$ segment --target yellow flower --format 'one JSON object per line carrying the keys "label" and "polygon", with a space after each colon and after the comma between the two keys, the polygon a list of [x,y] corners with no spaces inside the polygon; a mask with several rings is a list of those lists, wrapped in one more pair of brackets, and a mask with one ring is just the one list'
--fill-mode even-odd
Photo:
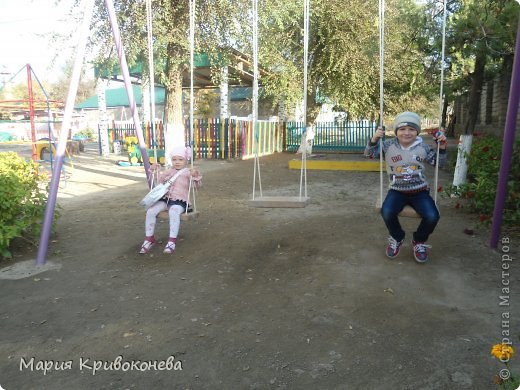
{"label": "yellow flower", "polygon": [[134,144],[138,144],[138,138],[135,136],[129,136],[125,138],[125,143],[127,147]]}
{"label": "yellow flower", "polygon": [[508,361],[512,358],[514,354],[514,350],[511,345],[502,343],[504,344],[497,344],[492,347],[491,354],[496,358],[502,361]]}

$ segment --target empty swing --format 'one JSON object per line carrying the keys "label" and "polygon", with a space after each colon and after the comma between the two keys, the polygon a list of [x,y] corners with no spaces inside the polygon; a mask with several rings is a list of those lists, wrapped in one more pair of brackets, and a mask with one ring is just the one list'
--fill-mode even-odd
{"label": "empty swing", "polygon": [[[380,60],[380,120],[379,124],[380,128],[384,128],[383,122],[384,82],[384,0],[379,0],[379,38]],[[440,71],[441,75],[440,80],[439,105],[439,119],[442,119],[443,97],[444,69],[443,67],[445,51],[445,38],[446,16],[446,0],[443,0],[443,12],[442,35],[441,64]],[[380,213],[382,208],[384,175],[383,146],[382,148],[383,139],[379,139],[379,158],[380,162],[379,166],[380,178],[380,194],[375,206],[376,213]],[[436,206],[437,204],[438,175],[439,165],[440,143],[437,141],[436,153],[434,187],[434,200]],[[399,214],[400,217],[418,218],[422,218],[413,207],[407,204]],[[442,132],[441,123],[439,123],[439,132]]]}
{"label": "empty swing", "polygon": [[[189,37],[190,45],[190,144],[191,150],[190,167],[193,171],[194,165],[194,104],[194,51],[195,41],[194,37],[195,29],[195,0],[189,0],[190,33]],[[196,201],[196,189],[193,184],[193,180],[190,175],[188,195],[188,203],[185,211],[181,215],[181,221],[189,221],[198,218],[199,214]],[[151,0],[147,0],[147,16],[148,38],[148,43],[150,79],[151,96],[155,93],[154,89],[153,60],[153,50],[151,4]],[[168,210],[159,212],[158,218],[168,219]],[[155,132],[152,132],[155,138]]]}
{"label": "empty swing", "polygon": [[[260,169],[260,165],[258,152],[259,144],[258,113],[258,9],[258,0],[253,0],[253,60],[254,74],[253,87],[252,110],[252,126],[254,137],[254,168],[252,198],[248,201],[250,206],[262,208],[300,208],[304,207],[308,204],[310,199],[307,195],[306,150],[302,150],[302,161],[300,173],[300,187],[298,196],[263,196]],[[307,95],[308,53],[309,29],[309,12],[310,14],[309,0],[304,0],[304,86],[303,90],[304,102],[303,106],[304,120],[304,129],[306,129]],[[258,176],[259,197],[256,197],[256,177]],[[307,143],[307,139],[305,139],[305,144]]]}

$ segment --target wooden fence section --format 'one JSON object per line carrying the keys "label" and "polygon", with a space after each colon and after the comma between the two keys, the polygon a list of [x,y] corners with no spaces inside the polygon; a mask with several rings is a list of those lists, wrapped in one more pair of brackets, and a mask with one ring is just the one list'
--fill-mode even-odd
{"label": "wooden fence section", "polygon": [[[369,139],[373,134],[377,125],[375,121],[361,120],[359,121],[316,122],[314,126],[314,136],[312,150],[318,152],[363,152]],[[288,122],[286,128],[286,140],[284,150],[296,152],[300,146],[303,127],[303,122]]]}
{"label": "wooden fence section", "polygon": [[[122,124],[113,122],[112,127],[108,129],[108,137],[111,145],[116,141],[123,142],[129,137],[136,137],[135,126],[133,123],[126,123]],[[143,124],[142,127],[146,148],[150,149],[154,146],[152,142],[153,138],[152,134],[152,130],[155,131],[155,137],[157,144],[157,148],[164,149],[164,131],[162,122],[157,122],[154,129],[152,127],[150,123]]]}
{"label": "wooden fence section", "polygon": [[[282,144],[282,140],[279,122],[258,121],[258,133],[252,132],[252,124],[249,120],[226,119],[212,118],[214,119],[200,119],[194,121],[194,153],[197,158],[214,159],[222,159],[237,158],[246,159],[255,156],[255,137],[257,137],[258,145],[258,156],[265,155],[283,151]],[[189,140],[189,123],[187,123],[185,137]]]}
{"label": "wooden fence section", "polygon": [[[303,131],[303,122],[285,122],[257,121],[257,131],[253,131],[251,121],[242,119],[232,119],[211,118],[194,120],[193,139],[194,157],[201,159],[246,159],[254,157],[256,152],[261,156],[286,151],[295,153],[300,145]],[[334,122],[317,122],[314,127],[314,133],[313,150],[319,152],[361,152],[365,147],[376,126],[376,122],[364,121]],[[135,129],[133,124],[114,125],[108,130],[111,143],[118,142],[124,144],[127,137],[135,137]],[[164,133],[163,124],[159,122],[155,128],[158,149],[164,149]],[[149,150],[153,147],[151,126],[147,123],[143,128],[146,146]],[[185,124],[185,140],[191,140],[188,120]]]}

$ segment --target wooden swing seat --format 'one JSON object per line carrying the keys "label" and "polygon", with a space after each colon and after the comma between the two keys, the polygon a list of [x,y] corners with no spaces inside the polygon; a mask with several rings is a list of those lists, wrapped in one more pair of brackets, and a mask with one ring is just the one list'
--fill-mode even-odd
{"label": "wooden swing seat", "polygon": [[262,196],[249,200],[249,205],[253,207],[264,208],[303,208],[309,203],[310,199],[309,197],[287,196]]}

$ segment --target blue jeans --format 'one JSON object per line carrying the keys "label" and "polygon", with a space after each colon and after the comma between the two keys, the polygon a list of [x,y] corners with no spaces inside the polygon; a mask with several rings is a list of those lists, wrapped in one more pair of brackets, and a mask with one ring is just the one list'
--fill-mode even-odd
{"label": "blue jeans", "polygon": [[410,205],[421,217],[421,221],[417,229],[413,234],[413,239],[418,242],[426,242],[429,236],[434,230],[439,220],[440,216],[434,201],[427,190],[415,193],[406,194],[395,190],[390,189],[382,205],[381,214],[390,234],[395,240],[400,241],[404,239],[405,234],[399,221],[398,215],[406,205]]}

